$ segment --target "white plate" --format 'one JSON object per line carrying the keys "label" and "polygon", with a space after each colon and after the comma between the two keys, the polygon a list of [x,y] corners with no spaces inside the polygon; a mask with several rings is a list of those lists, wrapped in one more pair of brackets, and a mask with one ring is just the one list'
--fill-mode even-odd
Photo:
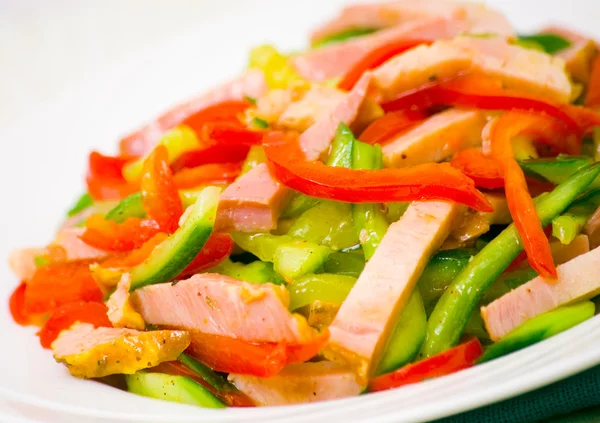
{"label": "white plate", "polygon": [[[3,153],[0,175],[3,208],[1,222],[0,257],[6,257],[12,247],[46,244],[65,209],[81,190],[87,152],[94,148],[111,153],[119,136],[167,107],[235,74],[242,68],[250,46],[269,40],[288,50],[301,47],[310,27],[335,11],[343,1],[306,0],[302,1],[255,0],[251,1],[221,1],[211,7],[195,32],[141,54],[127,62],[106,71],[66,95],[43,115],[31,116],[29,125],[1,136]],[[2,263],[0,291],[0,328],[4,341],[0,364],[0,394],[11,409],[30,419],[61,422],[99,421],[124,422],[203,422],[276,421],[297,422],[328,418],[338,421],[409,422],[431,420],[508,398],[550,383],[600,363],[600,316],[567,332],[525,350],[458,374],[393,391],[314,405],[264,409],[232,409],[211,411],[138,397],[92,382],[78,380],[69,376],[66,369],[54,362],[49,352],[41,349],[32,329],[23,329],[12,323],[5,305],[9,293],[17,282]],[[596,0],[549,1],[499,0],[490,2],[506,11],[519,28],[535,28],[549,21],[565,22],[594,35],[599,9]]]}

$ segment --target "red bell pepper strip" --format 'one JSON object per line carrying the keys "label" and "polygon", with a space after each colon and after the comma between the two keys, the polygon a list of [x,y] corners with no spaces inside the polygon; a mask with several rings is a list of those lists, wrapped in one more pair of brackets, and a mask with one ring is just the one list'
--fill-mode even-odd
{"label": "red bell pepper strip", "polygon": [[270,377],[279,373],[286,365],[304,362],[314,357],[322,348],[330,336],[326,330],[311,341],[304,344],[295,345],[271,342],[253,343],[225,336],[201,333],[195,330],[192,334],[192,342],[188,350],[188,354],[204,363],[217,372],[246,374],[261,377]]}
{"label": "red bell pepper strip", "polygon": [[370,144],[383,144],[400,134],[409,130],[426,119],[428,115],[423,112],[416,110],[398,110],[400,111],[391,112],[376,120],[367,127],[362,133],[359,138],[360,141]]}
{"label": "red bell pepper strip", "polygon": [[105,156],[97,152],[92,152],[89,157],[89,164],[86,179],[89,194],[95,200],[119,200],[137,191],[138,187],[125,181],[122,175],[123,166],[132,158],[121,156],[117,157]]}
{"label": "red bell pepper strip", "polygon": [[220,233],[213,233],[209,238],[206,243],[198,254],[194,259],[182,273],[179,277],[184,277],[193,275],[209,269],[216,266],[225,260],[232,252],[234,244],[232,237],[228,234]]}
{"label": "red bell pepper strip", "polygon": [[489,77],[473,74],[469,74],[454,79],[428,84],[412,91],[401,93],[399,97],[392,101],[381,105],[386,112],[404,109],[417,109],[421,110],[436,106],[442,105],[489,110],[511,110],[531,111],[548,115],[561,121],[568,127],[570,132],[577,134],[581,133],[583,125],[578,120],[580,114],[590,120],[599,119],[588,111],[568,105],[556,105],[544,100],[525,95],[517,91],[504,88],[500,81]]}
{"label": "red bell pepper strip", "polygon": [[133,251],[123,254],[114,254],[102,262],[102,268],[127,268],[139,265],[147,259],[154,249],[154,248],[167,239],[170,235],[160,232],[144,243],[140,248],[132,250]]}
{"label": "red bell pepper strip", "polygon": [[242,126],[238,123],[224,122],[209,122],[204,125],[199,133],[199,137],[202,144],[210,145],[214,144],[225,148],[236,145],[245,145],[249,146],[261,144],[264,135],[264,131],[257,131],[248,129]]}
{"label": "red bell pepper strip", "polygon": [[89,217],[86,221],[86,230],[80,237],[85,243],[93,247],[104,251],[117,252],[125,252],[140,248],[148,241],[161,231],[156,221],[150,219],[130,218],[119,224],[113,221],[105,220],[103,216],[95,214]]}
{"label": "red bell pepper strip", "polygon": [[271,173],[284,185],[313,197],[355,203],[436,200],[454,201],[481,211],[493,211],[487,199],[475,187],[473,181],[448,164],[425,164],[407,168],[372,170],[356,170],[339,167],[326,166],[320,162],[309,162],[300,148],[297,135],[272,132],[265,136],[264,147]]}
{"label": "red bell pepper strip", "polygon": [[429,379],[448,375],[473,366],[478,358],[482,355],[483,349],[478,339],[473,337],[473,339],[460,345],[445,351],[439,354],[417,362],[409,364],[391,373],[376,377],[369,382],[369,391],[374,392],[397,388],[406,385],[420,382]]}
{"label": "red bell pepper strip", "polygon": [[166,147],[159,145],[155,149],[144,162],[141,181],[141,189],[143,206],[147,213],[147,218],[156,222],[161,231],[169,233],[173,233],[179,227],[178,223],[180,218],[183,213],[183,208],[168,160],[168,153]]}
{"label": "red bell pepper strip", "polygon": [[25,282],[21,282],[15,289],[11,295],[9,299],[9,306],[10,312],[14,321],[18,324],[24,326],[30,324],[30,317],[26,311],[25,298],[25,294],[27,286]]}
{"label": "red bell pepper strip", "polygon": [[492,156],[502,168],[505,182],[505,190],[508,206],[522,241],[524,249],[531,265],[542,277],[555,279],[557,274],[549,243],[542,226],[533,201],[529,193],[523,171],[515,160],[512,148],[512,139],[516,136],[522,134],[529,128],[542,127],[549,118],[539,115],[514,112],[509,112],[498,118],[492,127],[490,135],[492,150]]}
{"label": "red bell pepper strip", "polygon": [[585,100],[585,106],[587,107],[596,108],[600,107],[600,55],[597,55],[593,62],[591,74],[589,83],[587,88],[587,92]]}
{"label": "red bell pepper strip", "polygon": [[373,69],[381,65],[393,57],[419,45],[424,44],[430,44],[431,40],[407,39],[397,40],[381,46],[369,52],[347,72],[338,84],[339,89],[350,91],[363,74],[368,70]]}
{"label": "red bell pepper strip", "polygon": [[234,181],[240,174],[242,166],[241,162],[235,163],[223,163],[207,164],[192,168],[186,168],[181,170],[174,175],[174,180],[175,186],[179,189],[188,189],[206,185],[227,185]]}
{"label": "red bell pepper strip", "polygon": [[207,164],[226,163],[239,162],[245,159],[249,151],[250,147],[246,145],[228,145],[226,149],[218,145],[212,145],[205,148],[187,152],[180,156],[171,166],[174,172],[177,172],[185,168],[192,168]]}
{"label": "red bell pepper strip", "polygon": [[102,301],[103,295],[92,277],[89,267],[91,263],[89,260],[76,261],[51,264],[37,268],[36,272],[27,285],[25,292],[25,313],[31,314],[48,313],[63,305],[74,302],[81,301],[97,302]]}
{"label": "red bell pepper strip", "polygon": [[108,309],[102,302],[90,302],[80,301],[66,304],[56,309],[37,334],[39,337],[42,347],[49,349],[52,343],[58,336],[60,332],[71,327],[75,322],[88,323],[94,325],[94,327],[113,327],[107,316]]}
{"label": "red bell pepper strip", "polygon": [[489,189],[504,188],[504,180],[501,169],[498,165],[496,161],[483,155],[483,153],[477,147],[460,151],[450,162],[452,166],[460,170],[467,176],[472,179],[477,187]]}
{"label": "red bell pepper strip", "polygon": [[119,145],[121,154],[134,157],[140,157],[147,153],[151,146],[155,144],[165,132],[183,123],[189,126],[195,131],[200,130],[203,124],[210,121],[214,121],[235,120],[239,122],[239,115],[252,105],[249,101],[225,101],[202,109],[190,115],[189,113],[190,103],[185,103],[174,108],[157,118],[154,122],[127,136],[121,140]]}

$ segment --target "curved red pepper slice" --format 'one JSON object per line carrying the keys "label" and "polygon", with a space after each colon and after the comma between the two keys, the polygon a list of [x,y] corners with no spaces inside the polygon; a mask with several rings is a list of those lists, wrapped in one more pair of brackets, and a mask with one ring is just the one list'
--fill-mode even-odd
{"label": "curved red pepper slice", "polygon": [[403,132],[407,131],[426,119],[428,115],[422,111],[416,110],[398,110],[400,111],[391,112],[376,120],[367,127],[360,135],[359,140],[369,144],[384,144],[393,137]]}
{"label": "curved red pepper slice", "polygon": [[218,145],[212,145],[205,148],[187,152],[180,156],[171,166],[174,172],[177,172],[185,168],[192,168],[208,164],[224,163],[239,162],[245,159],[249,151],[250,147],[246,145],[228,145],[226,149]]}
{"label": "curved red pepper slice", "polygon": [[249,101],[243,100],[228,100],[208,107],[192,115],[181,121],[181,124],[186,125],[189,127],[200,136],[202,132],[204,125],[208,123],[221,122],[227,122],[237,124],[241,127],[243,127],[240,118],[245,111],[253,105]]}
{"label": "curved red pepper slice", "polygon": [[509,112],[498,118],[493,125],[490,133],[492,152],[492,156],[501,167],[505,182],[505,190],[508,206],[522,241],[524,249],[531,265],[542,277],[556,279],[557,273],[549,243],[542,226],[533,201],[529,193],[524,174],[514,157],[512,146],[512,139],[530,129],[543,127],[549,118],[539,115],[515,112]]}
{"label": "curved red pepper slice", "polygon": [[42,347],[49,349],[53,341],[57,338],[61,331],[70,328],[75,322],[88,323],[97,327],[113,327],[107,316],[108,309],[102,302],[90,302],[80,301],[66,304],[56,309],[37,334],[39,337]]}
{"label": "curved red pepper slice", "polygon": [[30,324],[30,318],[26,310],[25,298],[25,294],[27,286],[25,282],[21,282],[15,289],[11,295],[9,299],[9,309],[12,317],[15,322],[20,325],[24,326]]}
{"label": "curved red pepper slice", "polygon": [[225,148],[236,145],[245,145],[249,146],[256,145],[260,145],[264,135],[264,131],[256,131],[245,128],[238,123],[224,122],[209,122],[204,125],[201,130],[199,136],[206,144],[214,144]]}
{"label": "curved red pepper slice", "polygon": [[357,63],[350,69],[338,84],[339,89],[350,91],[363,74],[367,70],[376,68],[384,63],[389,59],[421,44],[430,44],[431,40],[407,39],[392,42],[381,46],[369,52]]}
{"label": "curved red pepper slice", "polygon": [[446,200],[460,203],[481,211],[492,211],[493,209],[483,194],[476,190],[473,181],[448,164],[425,164],[408,168],[372,170],[355,170],[338,167],[329,167],[320,162],[308,162],[299,146],[297,135],[272,132],[265,137],[264,147],[271,173],[284,185],[313,197],[355,203],[433,200]]}
{"label": "curved red pepper slice", "polygon": [[206,270],[216,266],[225,260],[232,252],[234,244],[232,237],[228,234],[220,233],[213,233],[211,235],[202,249],[194,259],[182,273],[179,277],[187,277]]}
{"label": "curved red pepper slice", "polygon": [[474,339],[429,358],[413,363],[407,365],[394,372],[377,377],[373,379],[369,382],[369,391],[374,392],[397,388],[406,385],[420,382],[429,379],[448,375],[473,366],[478,358],[482,355],[483,349],[478,339]]}
{"label": "curved red pepper slice", "polygon": [[585,107],[591,107],[596,108],[600,107],[600,55],[597,55],[593,62],[590,80],[588,85],[587,92],[585,100]]}
{"label": "curved red pepper slice", "polygon": [[123,178],[122,173],[123,166],[132,158],[123,156],[115,157],[103,155],[97,152],[92,152],[89,157],[88,171],[86,178],[89,193],[94,200],[118,200],[122,199],[138,190],[137,186],[129,183]]}
{"label": "curved red pepper slice", "polygon": [[492,189],[500,188],[504,187],[504,179],[502,174],[502,170],[498,165],[496,161],[483,155],[480,149],[472,148],[460,151],[450,162],[452,166],[460,170],[467,176],[472,179],[477,187]]}
{"label": "curved red pepper slice", "polygon": [[176,173],[173,178],[175,185],[178,189],[188,189],[206,185],[226,185],[232,183],[240,174],[242,166],[241,162],[235,163],[220,163],[206,164],[192,168],[185,168]]}

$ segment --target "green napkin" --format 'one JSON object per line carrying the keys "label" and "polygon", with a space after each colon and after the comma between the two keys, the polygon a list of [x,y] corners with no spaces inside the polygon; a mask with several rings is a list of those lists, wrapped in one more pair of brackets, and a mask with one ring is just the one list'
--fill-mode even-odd
{"label": "green napkin", "polygon": [[512,399],[454,416],[435,421],[435,423],[530,423],[547,421],[547,423],[575,423],[600,422],[600,365],[564,380]]}

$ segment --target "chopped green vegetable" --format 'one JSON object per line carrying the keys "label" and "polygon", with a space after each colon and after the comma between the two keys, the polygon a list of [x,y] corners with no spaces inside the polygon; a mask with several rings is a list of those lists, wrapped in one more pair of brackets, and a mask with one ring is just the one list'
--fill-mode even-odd
{"label": "chopped green vegetable", "polygon": [[91,196],[87,192],[86,194],[81,195],[77,201],[67,213],[68,217],[72,217],[93,205],[94,202]]}
{"label": "chopped green vegetable", "polygon": [[258,260],[247,264],[226,260],[211,270],[211,272],[225,275],[236,279],[258,284],[267,283],[271,283],[279,285],[285,282],[281,276],[275,271],[272,263]]}
{"label": "chopped green vegetable", "polygon": [[356,282],[356,278],[348,276],[332,274],[316,274],[304,276],[294,281],[294,283],[288,287],[290,294],[290,305],[289,307],[292,311],[311,304],[316,301],[321,301],[341,305]]}
{"label": "chopped green vegetable", "polygon": [[130,195],[119,202],[116,207],[111,210],[106,214],[105,219],[113,221],[117,223],[121,223],[131,217],[142,218],[146,216],[146,212],[143,206],[141,193],[138,192]]}
{"label": "chopped green vegetable", "polygon": [[521,349],[541,341],[566,330],[594,316],[595,308],[594,302],[588,301],[572,305],[561,307],[532,319],[524,323],[512,331],[499,341],[489,347],[478,361],[481,362],[489,361],[499,357]]}
{"label": "chopped green vegetable", "polygon": [[[469,263],[455,279],[441,297],[429,319],[427,339],[422,349],[421,354],[426,357],[432,356],[450,348],[457,343],[463,332],[468,319],[486,290],[522,250],[522,245],[514,224],[512,224],[480,251]],[[552,219],[568,207],[578,195],[586,189],[600,174],[600,166],[592,165],[577,172],[563,183],[556,187],[552,192],[544,194],[536,198],[535,202],[537,211],[543,226],[548,225]]]}
{"label": "chopped green vegetable", "polygon": [[374,33],[379,29],[376,28],[350,28],[335,34],[329,35],[313,42],[312,44],[312,48],[319,48],[330,45],[349,40],[350,39]]}
{"label": "chopped green vegetable", "polygon": [[520,43],[535,43],[535,45],[540,46],[546,53],[550,54],[554,54],[569,47],[573,44],[569,40],[565,39],[565,38],[555,34],[545,33],[538,33],[540,34],[526,35],[519,35],[517,39]]}
{"label": "chopped green vegetable", "polygon": [[[556,184],[562,183],[578,170],[593,163],[592,158],[585,156],[576,156],[560,155],[555,158],[546,158],[521,161],[520,165],[525,172],[532,176],[540,177],[549,182]],[[597,184],[595,181],[594,185],[600,184],[599,180]]]}
{"label": "chopped green vegetable", "polygon": [[36,267],[42,267],[47,265],[51,263],[50,259],[44,256],[36,256],[34,259],[34,263]]}
{"label": "chopped green vegetable", "polygon": [[295,241],[278,246],[273,257],[274,268],[276,272],[283,276],[286,281],[293,281],[299,277],[311,273],[315,273],[322,269],[324,263],[331,252],[331,249],[306,241]]}
{"label": "chopped green vegetable", "polygon": [[257,99],[253,97],[249,96],[246,95],[245,97],[244,95],[244,99],[253,105],[256,105],[257,101]]}
{"label": "chopped green vegetable", "polygon": [[185,222],[173,235],[156,247],[146,261],[130,270],[131,276],[131,291],[147,285],[170,281],[176,277],[190,264],[200,251],[212,233],[216,216],[220,192],[220,188],[212,187],[207,187],[202,192]]}
{"label": "chopped green vegetable", "polygon": [[566,245],[570,244],[583,229],[589,219],[600,206],[600,190],[595,190],[577,201],[563,214],[557,217],[552,220],[552,235],[558,239],[561,243]]}
{"label": "chopped green vegetable", "polygon": [[267,129],[269,128],[269,124],[266,120],[256,117],[254,117],[251,121],[251,127],[258,129]]}
{"label": "chopped green vegetable", "polygon": [[308,210],[310,209],[320,202],[320,200],[316,198],[312,197],[299,193],[297,193],[287,205],[282,213],[281,218],[293,218],[298,217]]}
{"label": "chopped green vegetable", "polygon": [[343,123],[340,123],[337,129],[336,134],[332,142],[331,151],[327,162],[327,166],[351,168],[353,160],[353,154],[355,139],[353,134],[349,127]]}
{"label": "chopped green vegetable", "polygon": [[265,153],[263,147],[257,145],[251,147],[245,160],[242,166],[241,175],[246,173],[260,164],[265,163],[266,159]]}
{"label": "chopped green vegetable", "polygon": [[239,392],[237,388],[233,385],[221,374],[216,372],[209,367],[184,353],[183,353],[178,357],[178,361],[194,372],[215,389],[222,392]]}
{"label": "chopped green vegetable", "polygon": [[385,216],[388,222],[389,223],[393,223],[399,220],[406,211],[410,203],[404,202],[396,202],[394,203],[389,203],[385,204]]}
{"label": "chopped green vegetable", "polygon": [[208,408],[225,408],[225,405],[215,397],[204,387],[192,379],[184,376],[174,376],[165,374],[140,371],[132,375],[125,375],[126,379],[128,391],[135,394],[152,398]]}
{"label": "chopped green vegetable", "polygon": [[364,255],[360,253],[350,252],[349,253],[333,252],[328,257],[324,264],[323,271],[325,273],[330,273],[349,276],[356,278],[358,278],[364,269],[365,263]]}
{"label": "chopped green vegetable", "polygon": [[399,317],[390,337],[389,341],[378,367],[377,374],[382,374],[391,372],[411,362],[417,355],[425,339],[427,324],[427,319],[421,296],[416,289]]}

